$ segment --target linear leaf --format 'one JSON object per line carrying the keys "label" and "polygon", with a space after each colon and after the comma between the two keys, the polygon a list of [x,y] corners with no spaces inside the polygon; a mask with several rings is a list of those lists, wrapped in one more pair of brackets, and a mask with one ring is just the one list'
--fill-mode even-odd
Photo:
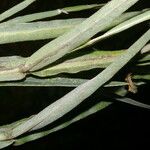
{"label": "linear leaf", "polygon": [[145,56],[138,60],[138,62],[142,64],[143,63],[149,61],[150,61],[150,54],[146,53]]}
{"label": "linear leaf", "polygon": [[36,0],[24,0],[24,1],[18,4],[6,11],[1,14],[0,15],[0,22],[3,21],[3,20],[8,18],[9,17],[22,10],[28,6]]}
{"label": "linear leaf", "polygon": [[[49,130],[37,133],[31,134],[21,138],[15,140],[14,145],[17,146],[24,144],[28,142],[30,142],[34,140],[36,140],[43,137],[48,135],[52,133],[60,130],[64,128],[65,128],[73,123],[74,123],[97,112],[98,111],[99,111],[107,107],[111,104],[113,103],[109,102],[102,102],[104,101],[100,102],[94,106],[92,107],[88,110],[80,114],[76,117],[64,123]],[[120,98],[122,97],[118,98],[116,98],[114,99],[120,102],[122,102],[134,105],[140,107],[150,109],[150,105],[145,104],[141,103],[129,98],[124,97]]]}
{"label": "linear leaf", "polygon": [[150,80],[150,74],[146,74],[148,75],[135,75],[134,74],[133,79],[138,79],[139,80],[143,79],[146,80]]}
{"label": "linear leaf", "polygon": [[[100,87],[106,82],[112,78],[117,72],[133,58],[150,39],[150,30],[148,30],[143,36],[132,45],[126,53],[117,59],[103,71],[95,77],[89,81],[79,86],[70,92],[60,99],[49,106],[33,117],[26,122],[18,126],[11,131],[1,132],[0,136],[0,140],[4,140],[13,138],[18,136],[32,129],[38,129],[45,126],[50,123],[61,117],[65,114],[71,110],[92,94]],[[119,12],[124,11],[138,1],[132,1],[130,0],[130,4],[129,1],[122,1],[123,6],[121,7],[125,8]],[[114,7],[115,2],[119,2],[114,0],[109,3],[108,4],[106,8],[109,10],[108,8]],[[104,6],[102,10],[105,10]],[[117,12],[119,11],[118,9]],[[63,110],[62,108],[63,105]]]}
{"label": "linear leaf", "polygon": [[[66,54],[70,52],[75,48],[82,44],[97,33],[103,30],[107,26],[111,24],[113,20],[114,20],[118,17],[126,10],[138,1],[139,0],[120,0],[118,3],[118,0],[112,0],[106,5],[101,9],[94,14],[72,30],[59,37],[41,48],[27,59],[26,63],[19,66],[11,69],[7,69],[0,71],[0,81],[9,81],[20,80],[24,78],[26,76],[27,72],[37,70],[43,67],[48,65],[62,57]],[[33,70],[30,68],[35,68]],[[104,18],[109,17],[106,19]]]}
{"label": "linear leaf", "polygon": [[150,19],[150,10],[149,10],[145,12],[130,19],[120,24],[104,34],[103,37],[107,37],[105,36],[109,37],[111,35],[118,33],[127,29],[135,25]]}
{"label": "linear leaf", "polygon": [[141,53],[146,53],[150,52],[150,43],[146,45],[141,51]]}
{"label": "linear leaf", "polygon": [[0,141],[0,149],[2,149],[14,143],[14,140],[11,140],[7,141]]}
{"label": "linear leaf", "polygon": [[92,4],[90,5],[81,5],[69,7],[59,9],[50,11],[43,12],[31,14],[23,16],[20,16],[13,19],[7,21],[7,23],[6,21],[4,25],[10,24],[23,23],[29,22],[42,19],[50,17],[53,17],[59,15],[63,13],[67,14],[71,12],[73,12],[85,10],[96,8],[103,6],[105,4]]}
{"label": "linear leaf", "polygon": [[[86,18],[76,18],[74,19],[70,19],[56,20],[39,22],[29,23],[19,23],[11,24],[4,23],[6,24],[0,24],[0,44],[10,43],[15,42],[23,41],[38,40],[44,39],[55,38],[72,29],[79,24],[83,22]],[[115,20],[108,26],[107,25],[103,31],[107,30],[119,24],[124,21],[137,15],[143,12],[144,11],[138,11],[136,12],[128,12],[123,14]]]}
{"label": "linear leaf", "polygon": [[[36,86],[36,87],[39,86],[45,87],[49,86],[53,86],[57,87],[55,86],[70,87],[76,87],[86,82],[87,81],[88,81],[87,79],[83,79],[71,78],[55,77],[57,78],[40,79],[35,78],[31,77],[28,78],[23,81],[13,82],[2,82],[1,81],[0,86],[33,86],[31,87]],[[116,82],[112,82],[104,86],[107,87],[120,86],[127,85],[127,83],[125,82],[120,82],[114,81]]]}
{"label": "linear leaf", "polygon": [[[63,63],[54,64],[45,69],[39,71],[33,72],[31,73],[34,75],[41,77],[43,77],[55,75],[62,73],[75,73],[92,69],[97,68],[105,68],[110,64],[120,55],[126,52],[125,50],[111,51],[100,51],[96,50],[98,51],[93,51],[89,53],[84,55],[83,56],[81,52],[80,51],[79,55],[74,58],[65,57],[68,58],[61,62]],[[138,60],[138,66],[146,65],[145,62],[148,63],[147,61],[150,61],[150,54],[148,54]],[[73,55],[72,53],[71,57]],[[138,68],[137,69],[138,71]]]}
{"label": "linear leaf", "polygon": [[[71,78],[58,77],[52,78],[40,78],[42,79],[38,78],[29,77],[27,78],[26,79],[22,81],[4,82],[0,82],[0,87],[5,86],[20,86],[41,87],[58,86],[65,87],[76,87],[86,82],[87,81],[88,81],[87,79]],[[128,83],[119,81],[113,81],[108,83],[107,84],[103,86],[106,87],[112,87],[123,86],[128,85]],[[140,85],[144,84],[144,82],[135,82],[135,85]],[[143,75],[139,75],[139,77],[143,78]],[[133,78],[137,78],[135,77],[133,76]]]}
{"label": "linear leaf", "polygon": [[59,36],[73,28],[77,25],[84,21],[86,19],[82,19],[81,18],[77,19],[70,19],[58,20],[43,22],[25,23],[21,23],[7,26],[5,27],[1,27],[0,30],[0,44],[10,43],[14,42],[25,41],[37,40],[54,38]]}
{"label": "linear leaf", "polygon": [[46,69],[40,71],[34,72],[32,72],[32,74],[38,76],[42,77],[56,75],[60,73],[76,73],[82,71],[89,70],[95,68],[105,68],[111,63],[115,60],[115,58],[123,53],[123,51],[93,51],[88,54],[86,54],[82,56],[82,53],[79,53],[79,56],[78,56],[74,58],[69,59],[69,57],[67,57],[67,59],[61,63],[57,64],[55,64],[52,66],[50,66]]}
{"label": "linear leaf", "polygon": [[[95,77],[87,82],[79,86],[67,94],[63,97],[46,108],[34,117],[25,123],[14,129],[14,135],[12,136],[16,135],[21,132],[21,133],[26,130],[23,128],[29,129],[36,130],[45,126],[49,124],[55,120],[59,118],[75,107],[85,99],[93,93],[106,82],[112,78],[125,64],[139,52],[150,39],[150,28],[146,33],[133,44],[128,50],[128,51],[119,57],[110,65],[108,67]],[[42,122],[41,122],[38,124],[38,119],[41,120],[40,116],[41,117],[43,118]],[[31,127],[36,124],[37,124],[37,126]],[[63,111],[61,108],[63,104]],[[66,102],[68,99],[68,103]],[[49,112],[51,109],[51,113]],[[48,113],[50,114],[45,114]],[[56,114],[57,112],[57,116]],[[28,124],[28,128],[27,126]]]}
{"label": "linear leaf", "polygon": [[118,100],[116,101],[127,103],[131,105],[137,106],[143,108],[150,109],[150,105],[139,102],[134,100],[130,98],[124,97],[120,98],[115,98],[115,100]]}
{"label": "linear leaf", "polygon": [[[97,33],[104,29],[107,26],[112,23],[112,21],[118,17],[125,11],[139,0],[119,0],[121,1],[116,0],[112,0],[98,11],[90,17],[84,21],[72,30],[71,31],[64,34],[56,39],[45,45],[32,55],[29,57],[24,67],[25,70],[34,71],[40,69],[45,66],[57,60],[62,57],[69,52],[84,43]],[[125,7],[120,7],[123,6]]]}
{"label": "linear leaf", "polygon": [[[11,136],[7,137],[6,134],[1,132],[0,136],[4,141],[4,139],[16,137],[21,134],[30,130],[35,130],[43,127],[47,125],[61,117],[69,111],[71,110],[79,104],[86,98],[96,91],[97,89],[114,76],[125,64],[139,52],[150,39],[150,30],[148,30],[145,34],[130,47],[127,52],[117,59],[103,71],[95,77],[87,82],[79,86],[54,103],[47,107],[42,111],[24,123],[15,128],[11,131],[12,135],[6,133]],[[62,107],[63,105],[63,109],[61,109]]]}
{"label": "linear leaf", "polygon": [[111,102],[107,102],[101,101],[103,102],[100,102],[92,107],[88,110],[80,114],[74,118],[66,122],[61,124],[62,125],[58,125],[58,126],[46,131],[41,132],[29,135],[22,138],[16,139],[14,145],[16,146],[24,144],[28,142],[30,142],[34,140],[36,140],[43,137],[48,135],[49,134],[60,130],[67,127],[72,124],[76,122],[89,116],[90,115],[92,115],[97,112],[107,107],[111,104],[112,104]]}
{"label": "linear leaf", "polygon": [[6,81],[17,80],[15,79],[19,80],[23,79],[26,75],[26,74],[21,72],[19,68],[21,66],[25,63],[25,58],[18,56],[12,56],[8,57],[0,57],[0,81]]}
{"label": "linear leaf", "polygon": [[[115,51],[117,50],[108,51],[100,50],[97,50],[89,52],[88,53],[87,55],[86,52],[79,52],[75,54],[73,53],[70,54],[61,60],[60,63],[53,64],[53,66],[49,66],[49,67],[40,71],[34,72],[30,72],[33,74],[37,76],[43,77],[55,75],[61,73],[74,73],[92,69],[97,68],[106,68],[109,64],[113,62],[115,58],[121,54],[125,53],[125,50],[121,50]],[[11,80],[13,74],[11,69],[17,67],[18,67],[24,64],[26,60],[27,59],[19,56],[9,56],[7,57],[1,57],[0,60],[0,80],[3,81],[9,81],[9,80],[11,76]],[[140,59],[138,60],[137,65],[138,66],[148,66],[150,59],[150,54],[148,53],[144,54],[142,54]],[[10,85],[17,85],[23,86],[24,83],[26,87],[27,85],[32,86],[34,82],[38,87],[38,84],[39,80],[31,82],[30,79],[28,80],[23,81],[25,82],[18,82],[17,84],[14,82],[13,81]],[[139,69],[139,67],[137,67],[138,68],[135,68],[133,74],[136,70],[137,71],[136,74],[141,73],[145,74],[144,70]],[[41,86],[44,86],[44,82],[46,84],[45,86],[51,85],[51,80],[49,84],[44,81],[42,85],[41,83]],[[8,72],[5,71],[5,69],[10,69],[10,76],[7,75],[9,75]],[[21,74],[20,77],[24,76],[24,74]],[[14,79],[16,76],[17,75],[14,75]],[[4,84],[2,85],[6,85],[8,84]]]}
{"label": "linear leaf", "polygon": [[92,45],[95,44],[95,43],[107,38],[114,35],[127,29],[135,25],[150,19],[150,10],[148,9],[147,11],[143,12],[143,13],[136,16],[121,23],[110,30],[108,31],[104,34],[91,40],[79,47],[74,50],[78,50]]}

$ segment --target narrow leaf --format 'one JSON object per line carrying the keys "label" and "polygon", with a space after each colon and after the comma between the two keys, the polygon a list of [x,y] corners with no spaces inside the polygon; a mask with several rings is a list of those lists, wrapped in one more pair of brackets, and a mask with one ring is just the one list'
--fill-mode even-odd
{"label": "narrow leaf", "polygon": [[84,43],[97,33],[104,29],[107,25],[111,24],[113,20],[117,18],[119,16],[130,7],[138,1],[139,0],[119,0],[121,1],[116,0],[112,0],[93,15],[84,21],[72,30],[45,45],[32,55],[29,57],[25,65],[24,69],[28,71],[34,71],[42,68],[43,67],[48,65],[62,57],[66,54],[70,52],[72,50]]}
{"label": "narrow leaf", "polygon": [[24,1],[20,3],[17,5],[16,5],[8,10],[1,14],[0,15],[0,22],[3,21],[3,20],[8,18],[9,17],[22,10],[34,2],[36,0],[24,0]]}
{"label": "narrow leaf", "polygon": [[[0,87],[5,86],[15,86],[34,87],[32,86],[39,87],[48,87],[53,86],[58,87],[56,86],[61,87],[59,86],[64,87],[76,87],[86,82],[87,81],[89,80],[85,79],[71,78],[55,77],[57,78],[37,78],[30,77],[26,78],[26,79],[22,81],[4,82],[0,82]],[[123,86],[128,85],[128,83],[119,81],[112,81],[107,84],[103,86],[105,87],[112,87]],[[139,86],[140,85],[144,84],[144,82],[135,82],[135,85]],[[143,78],[144,77],[143,75],[139,75],[139,77]],[[134,75],[133,78],[137,79],[137,74],[134,78]]]}
{"label": "narrow leaf", "polygon": [[92,45],[95,44],[95,43],[107,38],[116,34],[125,30],[127,30],[127,29],[132,27],[133,26],[145,21],[150,19],[150,11],[149,9],[143,13],[136,16],[128,20],[121,23],[110,30],[108,31],[104,34],[91,40],[79,47],[74,50],[78,50]]}
{"label": "narrow leaf", "polygon": [[2,149],[14,143],[14,140],[11,140],[7,141],[0,141],[0,149]]}
{"label": "narrow leaf", "polygon": [[25,23],[16,24],[7,26],[2,26],[0,29],[0,44],[10,43],[15,42],[25,41],[38,40],[54,38],[59,36],[73,28],[77,25],[84,21],[86,19],[81,19],[81,18],[79,19],[70,19],[58,20],[43,22]]}
{"label": "narrow leaf", "polygon": [[50,11],[43,12],[31,14],[30,15],[20,16],[10,20],[9,19],[6,23],[5,21],[5,25],[9,24],[24,23],[33,21],[42,19],[50,17],[53,17],[59,15],[63,13],[67,14],[71,12],[75,12],[85,10],[96,8],[103,6],[105,4],[92,4],[90,5],[81,5],[69,7],[59,9]]}
{"label": "narrow leaf", "polygon": [[67,57],[67,59],[61,63],[57,64],[57,63],[50,66],[46,69],[40,71],[34,72],[32,72],[32,74],[38,76],[42,77],[56,75],[60,73],[76,73],[82,71],[89,70],[95,68],[105,68],[116,59],[117,56],[121,55],[124,51],[93,51],[88,54],[86,54],[82,56],[82,53],[79,53],[79,56],[78,56],[74,58],[69,59],[69,57]]}
{"label": "narrow leaf", "polygon": [[[1,132],[0,136],[0,140],[4,140],[13,138],[18,136],[32,129],[33,130],[41,128],[53,122],[74,108],[81,103],[81,102],[92,94],[100,87],[109,80],[125,65],[139,52],[150,39],[150,30],[148,30],[139,40],[132,45],[126,53],[117,59],[103,71],[95,77],[89,81],[79,86],[54,103],[47,107],[39,113],[24,123],[18,126],[11,131],[4,132]],[[124,11],[138,1],[132,1],[130,0],[130,4],[128,0],[123,6],[124,9],[120,12]],[[116,5],[114,5],[116,1],[114,0],[109,3],[108,4],[106,8],[111,7]],[[108,8],[107,11],[109,10]],[[118,9],[117,12],[118,14]],[[63,110],[62,108],[63,105]]]}
{"label": "narrow leaf", "polygon": [[146,74],[148,75],[135,75],[134,74],[133,79],[144,80],[142,79],[146,80],[150,80],[150,74]]}
{"label": "narrow leaf", "polygon": [[92,115],[97,112],[107,107],[111,104],[111,102],[107,102],[101,101],[103,102],[100,102],[94,106],[92,107],[88,110],[80,114],[74,118],[64,123],[63,123],[60,125],[49,130],[33,134],[29,135],[19,139],[16,139],[14,145],[16,146],[24,144],[28,142],[30,142],[34,140],[36,140],[43,137],[48,135],[49,134],[60,130],[67,127],[72,124],[76,122],[89,116],[90,115]]}
{"label": "narrow leaf", "polygon": [[[150,39],[150,30],[148,30],[143,36],[132,45],[126,53],[122,55],[118,58],[102,72],[92,79],[81,85],[76,88],[57,101],[47,107],[42,111],[24,123],[15,128],[11,131],[12,135],[8,134],[7,135],[9,135],[9,137],[5,136],[6,134],[4,133],[1,132],[0,136],[3,140],[5,139],[17,137],[17,136],[30,130],[35,130],[43,127],[58,119],[71,110],[79,104],[85,99],[93,93],[106,82],[112,78],[125,64],[139,52]],[[63,110],[62,108],[63,105]]]}
{"label": "narrow leaf", "polygon": [[[7,24],[6,21],[4,24],[0,24],[0,44],[10,43],[15,42],[24,41],[37,40],[46,39],[55,38],[59,36],[73,28],[81,23],[86,19],[84,18],[77,18],[73,19],[69,19],[57,20],[38,22],[30,23],[18,23],[10,24],[12,23]],[[123,14],[115,20],[108,26],[105,27],[103,31],[107,30],[119,24],[124,21],[137,15],[138,14],[142,13],[144,11],[139,11],[135,12],[128,12]]]}
{"label": "narrow leaf", "polygon": [[[16,130],[14,128],[14,133],[18,134],[19,131],[20,133],[20,130],[25,131],[23,128],[29,129],[36,130],[45,126],[57,119],[59,118],[75,107],[85,99],[93,93],[106,82],[112,78],[120,69],[130,61],[130,59],[134,57],[144,46],[150,39],[150,29],[129,48],[128,51],[119,57],[110,65],[108,67],[95,77],[94,78],[79,86],[67,94],[63,97],[46,108],[30,120],[31,121],[32,119],[32,123],[27,121],[27,122],[19,126]],[[40,120],[41,120],[40,116],[41,117],[45,120],[42,120],[42,122],[38,124],[38,118]],[[38,125],[32,128],[32,126],[36,124]],[[63,111],[61,108],[63,104]],[[26,127],[27,124],[29,128]],[[65,102],[68,100],[68,103]],[[51,114],[50,112],[51,109]],[[37,120],[33,120],[36,119],[37,119]]]}
{"label": "narrow leaf", "polygon": [[115,100],[118,100],[116,101],[127,103],[131,105],[137,106],[143,108],[150,109],[150,105],[139,102],[134,100],[130,98],[124,97],[120,98],[115,98]]}

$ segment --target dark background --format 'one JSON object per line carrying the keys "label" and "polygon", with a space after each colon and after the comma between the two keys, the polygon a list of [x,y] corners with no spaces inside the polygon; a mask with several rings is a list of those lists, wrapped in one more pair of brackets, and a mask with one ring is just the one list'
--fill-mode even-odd
{"label": "dark background", "polygon": [[[28,149],[51,149],[55,150],[60,149],[79,149],[88,147],[90,149],[104,149],[108,148],[129,149],[133,148],[135,149],[139,148],[144,149],[149,146],[150,138],[149,119],[150,111],[148,110],[136,107],[119,102],[114,102],[114,104],[103,110],[58,132],[51,134],[48,136],[33,142],[17,147],[11,147],[5,148],[9,150]],[[73,88],[52,87],[48,88],[26,87],[0,87],[0,125],[13,122],[14,121],[29,116],[38,112],[71,90]],[[95,45],[96,48],[107,49],[116,49],[127,48],[149,28],[147,24],[143,23],[104,41]],[[23,11],[14,16],[22,15],[37,12],[55,9],[73,5],[99,3],[106,2],[106,0],[101,1],[95,0],[74,0],[70,1],[66,0],[38,0]],[[0,56],[13,55],[29,56],[35,51],[50,40],[42,40],[44,41],[32,42],[25,42],[1,45],[0,46]],[[71,118],[95,103],[104,98],[99,95],[99,91],[98,91],[78,107],[65,116],[48,127],[49,128]],[[150,83],[146,85],[140,86],[137,94],[128,93],[128,96],[142,102],[150,104],[149,99],[149,95]],[[52,19],[78,17],[87,17],[96,11],[94,10],[90,11],[84,11],[76,13],[72,13],[69,15],[61,15]],[[0,0],[0,13],[22,1],[20,0]],[[149,7],[148,0],[142,0],[129,10],[138,10]],[[95,69],[94,73],[88,72],[82,74],[83,78],[92,77],[99,72]]]}

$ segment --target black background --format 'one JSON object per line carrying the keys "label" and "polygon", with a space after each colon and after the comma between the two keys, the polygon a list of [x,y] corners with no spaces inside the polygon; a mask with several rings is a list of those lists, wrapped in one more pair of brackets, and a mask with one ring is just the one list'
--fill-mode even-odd
{"label": "black background", "polygon": [[[144,149],[148,149],[150,140],[150,132],[149,125],[150,127],[149,119],[150,111],[148,110],[117,102],[113,102],[115,103],[103,110],[58,132],[52,134],[43,138],[18,147],[12,147],[4,148],[9,150],[28,149],[51,149],[55,150],[60,149],[82,149],[80,148],[99,149],[113,148],[122,149],[138,149],[136,148]],[[14,121],[29,116],[38,112],[54,101],[56,100],[71,90],[72,88],[53,87],[49,88],[39,88],[35,87],[31,88],[23,87],[18,88],[16,87],[0,87],[0,125],[13,122]],[[132,28],[105,41],[95,45],[96,48],[109,49],[116,49],[127,48],[149,28],[145,23],[139,25]],[[73,5],[84,4],[88,4],[106,2],[106,0],[101,1],[95,0],[74,0],[70,1],[66,0],[38,0],[23,11],[14,16],[55,9]],[[44,41],[32,42],[25,42],[1,45],[0,46],[0,56],[11,55],[17,55],[28,56],[50,40],[42,40]],[[77,108],[47,128],[49,128],[71,118],[95,103],[95,102],[103,99],[99,96],[99,91],[98,91]],[[149,93],[150,85],[149,83],[140,87],[137,94],[130,93],[128,96],[142,102],[150,104],[149,99]],[[22,1],[20,0],[0,0],[0,13]],[[61,15],[52,19],[75,17],[87,17],[96,11],[94,10],[90,11],[84,11],[77,13],[71,13],[69,16]],[[129,10],[138,10],[149,7],[148,0],[142,0]],[[90,74],[92,78],[94,75],[91,72],[82,74],[86,79]],[[95,74],[97,74],[99,70],[95,70]]]}

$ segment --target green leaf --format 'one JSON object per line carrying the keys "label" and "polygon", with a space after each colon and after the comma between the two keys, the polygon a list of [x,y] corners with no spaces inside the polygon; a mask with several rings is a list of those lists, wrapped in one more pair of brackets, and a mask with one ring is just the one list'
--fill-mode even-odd
{"label": "green leaf", "polygon": [[[4,133],[0,133],[1,141],[2,139],[4,140],[8,138],[13,138],[18,136],[30,130],[36,130],[41,128],[53,122],[64,115],[65,114],[70,111],[78,105],[84,100],[92,94],[100,87],[109,80],[128,62],[139,52],[150,39],[150,30],[149,30],[130,47],[126,53],[122,55],[118,58],[102,72],[92,79],[79,86],[58,100],[52,104],[47,107],[36,115],[24,123],[18,126],[11,131],[12,132],[6,135],[10,135],[9,137],[5,136],[4,138]],[[62,108],[63,105],[63,110]]]}
{"label": "green leaf", "polygon": [[[37,76],[42,77],[56,75],[60,73],[76,73],[82,71],[89,70],[95,68],[105,68],[116,59],[116,57],[122,54],[124,52],[122,51],[92,51],[91,53],[85,54],[82,56],[82,52],[77,54],[77,56],[76,56],[73,54],[70,56],[71,58],[67,57],[66,58],[64,61],[62,59],[62,63],[59,63],[54,64],[43,70],[34,72],[31,72],[32,74]],[[71,56],[75,57],[76,58],[72,58],[73,57]],[[59,61],[61,62],[61,60]]]}
{"label": "green leaf", "polygon": [[0,149],[2,149],[14,143],[14,140],[10,140],[6,141],[0,141]]}
{"label": "green leaf", "polygon": [[138,80],[136,79],[140,80],[144,79],[145,80],[150,80],[150,74],[146,74],[148,75],[135,75],[134,74],[133,79],[135,79]]}
{"label": "green leaf", "polygon": [[[44,110],[39,113],[31,119],[18,127],[13,131],[14,135],[17,135],[22,133],[26,130],[25,129],[31,130],[29,129],[35,130],[39,129],[51,123],[57,119],[61,117],[68,112],[74,108],[81,103],[81,102],[92,94],[105,83],[111,79],[116,73],[134,57],[146,44],[150,39],[150,28],[146,33],[135,42],[128,50],[128,51],[119,57],[110,65],[104,70],[95,77],[92,79],[79,86],[58,100],[44,109]],[[63,111],[61,108],[63,104]],[[34,125],[37,124],[37,126]],[[41,121],[42,119],[42,123]],[[39,122],[40,120],[40,124]]]}
{"label": "green leaf", "polygon": [[[12,130],[5,133],[2,132],[0,135],[0,140],[5,140],[14,138],[30,130],[35,130],[43,127],[53,122],[64,115],[65,114],[70,111],[78,105],[84,100],[92,94],[100,87],[105,83],[108,81],[123,67],[133,58],[150,39],[150,30],[148,30],[145,34],[130,47],[127,52],[120,57],[99,74],[97,76],[83,84],[79,86],[49,106],[47,107],[36,115],[24,123],[23,123]],[[121,1],[113,0],[105,6],[100,12],[106,11],[106,9],[109,13],[111,12],[112,14],[112,10],[109,12],[109,9],[115,6],[116,7],[122,6],[124,8],[119,8],[116,12],[120,14],[135,3],[136,1]],[[113,18],[117,17],[116,13],[113,17]],[[88,20],[88,21],[83,23],[87,23],[92,20]],[[85,33],[86,36],[86,32],[80,33],[82,33],[79,37],[84,33]],[[72,50],[70,49],[66,49],[66,51],[68,50]],[[96,16],[94,15],[97,19],[97,13]],[[96,19],[99,22],[95,22],[97,23],[100,22]],[[75,29],[79,29],[81,28],[77,28]],[[104,18],[104,13],[103,16]],[[87,28],[88,29],[91,27]],[[92,30],[93,32],[93,27]],[[63,110],[62,108],[63,105]]]}
{"label": "green leaf", "polygon": [[[71,78],[58,77],[52,78],[37,78],[29,77],[24,80],[22,81],[4,82],[0,82],[0,87],[5,86],[22,86],[35,87],[33,86],[38,87],[50,87],[54,86],[57,87],[55,86],[68,87],[76,87],[86,82],[87,81],[88,81],[87,79]],[[103,86],[106,87],[112,87],[123,86],[128,85],[128,83],[119,81],[112,81]],[[136,86],[144,84],[144,82],[135,82]],[[141,79],[143,76],[144,75],[140,75]],[[135,77],[133,76],[133,78],[137,78]]]}
{"label": "green leaf", "polygon": [[9,57],[0,57],[0,81],[4,81],[19,80],[23,79],[26,75],[26,74],[21,71],[22,66],[25,62],[25,58],[18,56],[11,56]]}
{"label": "green leaf", "polygon": [[81,5],[69,7],[59,9],[50,11],[43,12],[31,14],[23,16],[20,16],[13,19],[9,20],[2,25],[6,25],[20,23],[24,23],[33,21],[42,19],[50,17],[53,17],[59,15],[63,13],[67,14],[71,12],[74,12],[86,10],[96,8],[98,8],[104,5],[105,4],[93,4],[89,5]]}
{"label": "green leaf", "polygon": [[8,10],[4,12],[1,14],[0,15],[0,22],[3,21],[3,20],[8,18],[9,17],[22,10],[28,6],[36,0],[24,0],[24,1],[20,3],[17,5],[16,5]]}
{"label": "green leaf", "polygon": [[143,108],[150,109],[150,105],[145,104],[134,100],[130,98],[124,97],[120,98],[115,98],[115,100],[118,100],[116,101],[127,103],[131,105],[137,106]]}
{"label": "green leaf", "polygon": [[[49,66],[45,69],[39,71],[31,72],[34,75],[41,77],[48,77],[62,73],[75,73],[92,69],[97,68],[105,68],[110,64],[120,55],[126,52],[126,50],[110,51],[97,50],[95,51],[88,52],[88,54],[85,54],[82,52],[77,53],[77,55],[74,54],[74,53],[69,56],[67,56],[63,59],[59,61],[59,62]],[[149,65],[146,63],[150,63],[150,54],[147,54],[142,57],[142,58],[138,60],[138,64],[136,65],[140,66]],[[136,69],[138,72],[138,67]],[[82,55],[82,53],[84,54],[85,55]],[[60,62],[62,63],[59,63]]]}
{"label": "green leaf", "polygon": [[[59,36],[73,28],[81,23],[86,19],[84,18],[77,18],[73,19],[69,19],[57,20],[38,22],[28,23],[20,23],[10,24],[12,23],[6,24],[0,24],[0,44],[10,43],[15,42],[26,41],[37,40],[46,39],[55,38]],[[103,30],[102,31],[108,30],[109,29],[134,16],[143,12],[144,11],[138,11],[136,12],[130,12],[122,14],[120,17],[115,20],[108,26]]]}
{"label": "green leaf", "polygon": [[107,26],[111,24],[113,20],[120,16],[121,14],[138,1],[139,0],[119,0],[121,1],[116,0],[112,0],[98,11],[90,17],[84,21],[72,30],[66,33],[47,44],[45,45],[32,55],[28,58],[24,67],[26,71],[34,71],[42,68],[54,62],[73,50],[87,41],[97,33],[101,31]]}
{"label": "green leaf", "polygon": [[142,63],[150,61],[150,54],[148,53],[144,54],[146,55],[142,55],[143,57],[142,58],[138,60],[139,64],[143,64]]}
{"label": "green leaf", "polygon": [[144,53],[146,53],[150,52],[150,43],[146,45],[141,51],[142,55]]}
{"label": "green leaf", "polygon": [[[89,116],[90,115],[92,115],[97,112],[107,107],[111,104],[113,103],[111,102],[102,102],[104,101],[100,102],[94,106],[92,107],[88,110],[80,114],[74,118],[51,129],[46,131],[44,131],[37,133],[31,134],[21,138],[15,140],[14,145],[17,146],[24,144],[28,142],[30,142],[34,140],[36,140],[43,137],[48,135],[52,133],[60,130],[64,128],[65,128],[73,123],[74,123]],[[125,97],[120,98],[122,97],[118,98],[115,98],[116,101],[117,99],[117,101],[126,103],[131,104],[135,106],[141,107],[144,108],[150,109],[150,105],[144,104],[136,101],[132,99]]]}
{"label": "green leaf", "polygon": [[54,38],[59,36],[73,28],[77,25],[84,21],[86,19],[82,19],[80,18],[78,19],[70,19],[58,20],[43,22],[24,23],[15,24],[7,26],[4,26],[0,27],[0,44],[10,43],[14,42],[27,41],[38,40]]}
{"label": "green leaf", "polygon": [[145,21],[148,20],[150,20],[150,10],[147,11],[132,18],[120,24],[107,32],[103,35],[103,38],[110,37],[108,36],[113,35],[125,30],[135,25]]}
{"label": "green leaf", "polygon": [[66,122],[62,123],[62,124],[55,127],[49,130],[40,132],[38,133],[36,133],[29,135],[26,136],[15,140],[15,141],[14,145],[16,146],[24,144],[28,142],[30,142],[34,140],[36,140],[43,137],[48,135],[49,134],[60,130],[67,127],[72,124],[76,122],[89,116],[90,115],[92,115],[97,112],[107,107],[111,104],[112,104],[111,102],[107,102],[101,101],[103,102],[100,102],[92,107],[88,110],[80,114],[74,118]]}
{"label": "green leaf", "polygon": [[136,16],[121,23],[110,30],[108,31],[104,34],[91,40],[79,47],[74,50],[78,50],[92,45],[95,44],[95,43],[105,39],[116,34],[128,29],[128,28],[132,28],[131,27],[143,22],[150,19],[150,11],[149,9],[143,12],[143,13]]}
{"label": "green leaf", "polygon": [[[88,52],[88,53],[84,51],[82,52],[72,53],[63,58],[58,62],[52,65],[47,68],[40,71],[35,72],[31,72],[31,74],[41,77],[48,77],[62,73],[75,73],[79,72],[96,68],[105,68],[111,63],[115,60],[116,57],[126,52],[125,50],[115,50],[110,51],[98,50],[92,51],[92,50]],[[7,57],[0,57],[0,79],[1,81],[9,81],[16,78],[19,79],[20,76],[21,80],[25,75],[26,74],[19,73],[17,77],[16,74],[13,68],[16,68],[22,66],[25,62],[26,60],[27,59],[19,56],[9,56]],[[135,70],[137,75],[143,76],[139,74],[144,73],[145,75],[144,68],[143,69],[139,66],[148,66],[150,59],[150,53],[145,53],[147,54],[142,54],[136,65],[137,65],[132,73],[134,74]],[[41,86],[51,86],[53,82],[53,78],[52,81],[50,78],[50,82],[45,81],[44,80],[42,85],[41,81],[37,79],[32,81],[29,79],[24,80],[26,81],[16,82],[11,82],[10,85],[21,86],[29,86],[36,85],[36,83],[38,87],[38,82],[40,82]],[[7,82],[7,84],[0,84],[1,86],[8,85],[10,84]],[[62,84],[58,84],[55,80],[56,84],[60,85]],[[4,70],[8,69],[7,70],[7,71]],[[63,86],[66,84],[62,85]]]}

